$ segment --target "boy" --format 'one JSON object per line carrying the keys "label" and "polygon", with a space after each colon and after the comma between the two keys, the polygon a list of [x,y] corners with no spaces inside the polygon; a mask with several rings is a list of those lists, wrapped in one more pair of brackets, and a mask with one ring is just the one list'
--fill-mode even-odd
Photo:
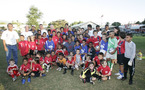
{"label": "boy", "polygon": [[52,36],[49,36],[49,40],[46,41],[45,45],[45,49],[46,51],[50,51],[50,53],[53,49],[54,51],[55,46],[53,41],[52,40]]}
{"label": "boy", "polygon": [[29,52],[29,48],[28,41],[24,40],[24,36],[22,35],[21,34],[20,39],[21,40],[18,44],[18,48],[20,51],[21,56],[25,57],[28,53]]}
{"label": "boy", "polygon": [[55,54],[55,51],[52,51],[51,53],[52,61],[52,65],[56,65],[56,61],[57,57]]}
{"label": "boy", "polygon": [[45,57],[44,60],[44,66],[46,66],[46,72],[48,72],[51,65],[52,60],[51,53],[49,52],[47,52]]}
{"label": "boy", "polygon": [[109,34],[108,47],[106,56],[108,63],[107,61],[109,68],[110,66],[111,71],[112,71],[114,63],[114,62],[117,58],[117,50],[116,52],[117,48],[118,43],[117,40],[114,35],[116,34],[112,31],[110,31]]}
{"label": "boy", "polygon": [[23,58],[23,63],[20,68],[20,72],[22,77],[22,84],[25,84],[25,80],[26,82],[25,77],[28,76],[28,82],[31,82],[31,75],[30,64],[28,63],[28,59],[27,58]]}
{"label": "boy", "polygon": [[67,70],[67,69],[71,69],[71,75],[73,75],[74,67],[75,63],[71,56],[69,54],[68,59],[66,63],[66,66],[64,70],[64,73],[62,74],[65,74]]}
{"label": "boy", "polygon": [[54,30],[52,33],[52,41],[53,41],[55,46],[54,50],[58,49],[57,48],[57,44],[59,39],[56,35],[56,32]]}
{"label": "boy", "polygon": [[120,75],[116,78],[118,79],[122,79],[123,75],[123,63],[125,50],[125,40],[124,40],[126,36],[126,33],[124,32],[120,32],[119,36],[119,40],[117,50],[117,61],[119,65],[119,73],[114,74],[116,75]]}
{"label": "boy", "polygon": [[82,42],[81,49],[81,53],[82,61],[85,61],[85,56],[86,56],[88,52],[88,48],[86,44],[86,40],[84,39]]}
{"label": "boy", "polygon": [[78,49],[77,48],[76,53],[74,56],[75,67],[78,71],[79,70],[79,66],[83,64],[82,61],[82,59],[80,53],[80,49]]}
{"label": "boy", "polygon": [[9,62],[9,66],[7,68],[7,73],[11,76],[13,81],[16,81],[17,77],[21,75],[20,74],[18,70],[18,66],[16,65],[14,60],[12,59],[10,59]]}
{"label": "boy", "polygon": [[127,72],[129,68],[130,74],[129,85],[132,85],[133,83],[133,77],[135,70],[135,60],[136,50],[136,46],[134,42],[132,41],[133,35],[130,33],[129,32],[126,36],[125,47],[125,52],[124,56],[125,54],[124,63],[124,77],[122,79],[123,81],[127,79]]}
{"label": "boy", "polygon": [[88,51],[88,55],[92,56],[91,57],[91,61],[93,59],[96,53],[95,48],[94,50],[93,43],[91,41],[89,44]]}
{"label": "boy", "polygon": [[89,66],[89,67],[82,71],[80,76],[78,76],[82,79],[83,83],[84,83],[88,82],[92,84],[96,84],[92,81],[97,80],[95,79],[99,76],[97,75],[98,73],[94,67],[94,63],[92,62],[90,62],[88,66]]}
{"label": "boy", "polygon": [[101,76],[101,80],[109,80],[111,75],[111,71],[109,67],[108,65],[107,67],[107,63],[106,60],[102,59],[100,60],[101,62],[101,66],[97,69],[99,73],[99,76]]}
{"label": "boy", "polygon": [[59,71],[61,71],[62,68],[66,66],[66,59],[64,58],[64,54],[62,53],[60,53],[59,56],[57,63],[57,64],[59,68],[56,69]]}
{"label": "boy", "polygon": [[93,59],[93,62],[96,68],[99,68],[97,67],[101,66],[100,61],[102,58],[103,60],[104,54],[100,52],[97,57],[96,55]]}

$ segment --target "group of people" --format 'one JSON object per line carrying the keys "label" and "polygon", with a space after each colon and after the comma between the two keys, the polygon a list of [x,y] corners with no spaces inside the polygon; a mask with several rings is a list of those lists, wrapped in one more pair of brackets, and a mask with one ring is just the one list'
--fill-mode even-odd
{"label": "group of people", "polygon": [[[133,82],[133,78],[135,67],[136,44],[132,40],[133,36],[131,33],[127,33],[123,32],[117,27],[114,28],[114,30],[110,30],[108,25],[105,26],[105,30],[101,30],[99,25],[96,26],[96,29],[93,29],[89,23],[87,31],[82,28],[77,29],[73,28],[73,29],[66,23],[64,27],[54,29],[54,27],[52,24],[48,30],[44,29],[42,24],[39,25],[40,30],[35,30],[35,25],[32,25],[32,27],[30,30],[28,25],[25,26],[25,32],[20,33],[20,39],[17,32],[13,30],[13,26],[10,22],[7,26],[9,29],[3,32],[1,38],[3,41],[4,49],[6,52],[6,57],[8,65],[7,72],[12,78],[14,82],[18,76],[22,75],[22,84],[25,84],[26,80],[26,77],[28,77],[28,82],[31,82],[31,77],[36,77],[45,76],[47,72],[55,66],[56,66],[58,71],[61,71],[63,68],[63,74],[67,74],[67,70],[71,70],[71,75],[74,75],[74,71],[83,70],[79,76],[83,83],[89,82],[93,85],[95,80],[111,80],[111,71],[112,73],[114,63],[119,63],[119,72],[114,75],[118,75],[117,79],[126,80],[127,78],[127,72],[129,68],[130,77],[129,82],[130,86]],[[18,60],[17,49],[17,44],[18,42],[18,47],[20,54],[23,58],[23,62],[19,69],[17,65]],[[11,53],[13,53],[13,59],[11,59]]]}

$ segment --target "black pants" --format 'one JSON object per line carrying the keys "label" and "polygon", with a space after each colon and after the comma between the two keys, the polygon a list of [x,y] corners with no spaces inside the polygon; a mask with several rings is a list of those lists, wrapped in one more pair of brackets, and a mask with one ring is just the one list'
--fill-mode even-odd
{"label": "black pants", "polygon": [[127,78],[127,73],[129,68],[130,80],[132,80],[135,72],[135,59],[133,59],[132,66],[129,66],[128,63],[130,59],[125,57],[124,60],[124,78]]}
{"label": "black pants", "polygon": [[45,50],[39,50],[37,51],[43,55],[45,54]]}
{"label": "black pants", "polygon": [[61,68],[65,67],[64,66],[63,63],[57,63],[57,66]]}

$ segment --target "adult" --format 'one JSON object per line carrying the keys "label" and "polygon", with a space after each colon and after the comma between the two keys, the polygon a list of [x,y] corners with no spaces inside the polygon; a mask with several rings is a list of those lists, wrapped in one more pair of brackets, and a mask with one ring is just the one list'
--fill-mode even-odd
{"label": "adult", "polygon": [[50,25],[51,35],[53,31],[57,32],[56,31],[54,28],[54,25]]}
{"label": "adult", "polygon": [[36,27],[35,25],[32,25],[30,30],[33,34],[33,35],[37,34]]}
{"label": "adult", "polygon": [[13,30],[13,24],[9,23],[7,24],[8,30],[4,31],[2,34],[1,38],[3,41],[4,51],[5,49],[6,55],[6,59],[9,66],[9,61],[11,58],[11,53],[13,53],[13,57],[15,61],[15,63],[16,65],[18,61],[17,48],[17,43],[19,42],[18,38],[19,40],[19,36],[17,32]]}
{"label": "adult", "polygon": [[43,24],[40,24],[39,27],[41,31],[41,34],[42,36],[45,31],[48,36],[48,34],[47,29],[46,31],[43,27]]}
{"label": "adult", "polygon": [[30,31],[29,30],[29,26],[27,24],[25,27],[25,31],[21,33],[22,36],[23,34],[26,41],[28,37],[28,36],[32,36],[34,34]]}
{"label": "adult", "polygon": [[68,49],[66,50],[70,53],[71,52],[73,52],[75,43],[76,42],[72,42],[71,38],[68,38],[68,42],[67,42],[63,45]]}
{"label": "adult", "polygon": [[98,36],[102,37],[102,32],[99,25],[98,26],[97,24],[96,29],[98,33]]}
{"label": "adult", "polygon": [[92,29],[92,25],[90,23],[87,27],[89,31],[89,33],[88,33],[90,37],[93,36],[93,31],[95,30]]}

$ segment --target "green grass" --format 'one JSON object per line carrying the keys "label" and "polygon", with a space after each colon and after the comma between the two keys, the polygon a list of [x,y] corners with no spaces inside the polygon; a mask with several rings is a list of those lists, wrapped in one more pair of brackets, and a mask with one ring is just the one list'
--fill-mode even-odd
{"label": "green grass", "polygon": [[[118,77],[113,74],[117,72],[118,72],[118,65],[115,65],[112,73],[111,80],[106,81],[104,82],[98,83],[98,81],[95,81],[95,85],[92,85],[88,83],[84,84],[80,81],[79,76],[81,70],[79,71],[74,70],[74,76],[72,76],[71,77],[69,69],[68,72],[64,75],[61,73],[64,71],[58,72],[60,71],[56,71],[56,67],[49,71],[51,72],[46,73],[47,75],[46,77],[34,78],[32,78],[32,82],[31,83],[27,83],[24,85],[21,84],[21,77],[18,78],[16,82],[12,82],[12,79],[8,76],[6,72],[7,66],[6,58],[5,56],[5,52],[3,48],[2,42],[0,39],[0,90],[38,90],[42,89],[43,90],[100,90],[98,89],[105,90],[144,90],[145,86],[145,55],[144,57],[142,61],[137,61],[136,59],[136,69],[134,79],[134,84],[130,86],[129,84],[128,86],[128,80],[124,81],[118,80],[115,78]],[[145,37],[134,37],[133,41],[136,43],[137,49],[137,53],[140,49],[143,53],[144,56],[145,54]],[[18,65],[19,67],[22,63],[22,57],[21,58],[19,54],[19,57]]]}

